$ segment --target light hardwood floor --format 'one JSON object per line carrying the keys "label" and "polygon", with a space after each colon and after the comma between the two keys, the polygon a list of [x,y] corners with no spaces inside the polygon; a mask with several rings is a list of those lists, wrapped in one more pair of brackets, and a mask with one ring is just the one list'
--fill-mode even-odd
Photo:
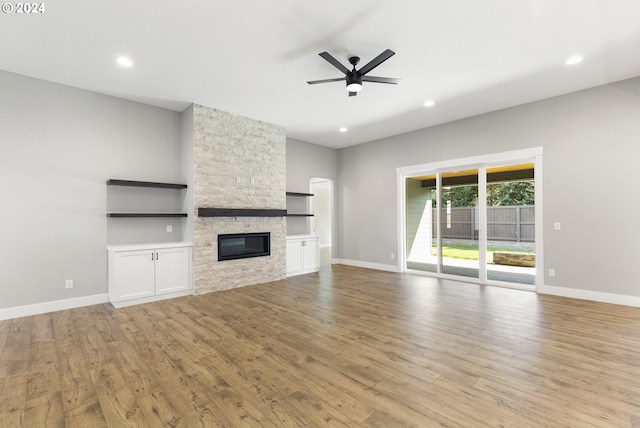
{"label": "light hardwood floor", "polygon": [[257,286],[118,309],[106,304],[0,322],[0,427],[198,426],[285,427],[327,426],[418,427],[629,427],[640,426],[640,309],[539,295],[533,293],[334,265],[312,274]]}

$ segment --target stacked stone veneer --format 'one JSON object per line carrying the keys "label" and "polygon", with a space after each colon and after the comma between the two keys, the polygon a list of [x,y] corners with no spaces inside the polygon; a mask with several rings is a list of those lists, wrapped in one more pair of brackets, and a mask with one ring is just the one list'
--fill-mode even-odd
{"label": "stacked stone veneer", "polygon": [[[286,209],[286,138],[283,128],[206,107],[194,105],[194,145],[193,150],[194,172],[194,277],[196,294],[239,287],[282,279],[286,277],[286,217],[197,217],[197,207],[280,209]],[[217,262],[217,234],[271,232],[271,256]]]}

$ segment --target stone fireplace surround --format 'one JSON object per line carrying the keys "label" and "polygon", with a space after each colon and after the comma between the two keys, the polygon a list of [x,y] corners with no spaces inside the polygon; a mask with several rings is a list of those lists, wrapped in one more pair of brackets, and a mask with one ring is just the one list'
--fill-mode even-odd
{"label": "stone fireplace surround", "polygon": [[[286,212],[286,139],[284,130],[276,126],[202,106],[193,105],[193,172],[194,226],[193,231],[194,293],[199,294],[284,279],[286,275],[286,221],[283,215],[262,217],[258,214],[244,216],[238,211],[230,211],[231,215],[207,217],[197,215],[201,209],[214,208],[228,210],[267,210]],[[271,252],[270,256],[218,261],[217,239],[219,234],[256,233],[270,232]]]}

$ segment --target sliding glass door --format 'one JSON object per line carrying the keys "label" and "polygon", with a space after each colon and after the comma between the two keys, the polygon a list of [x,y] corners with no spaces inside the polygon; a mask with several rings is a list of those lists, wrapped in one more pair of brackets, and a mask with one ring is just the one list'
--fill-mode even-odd
{"label": "sliding glass door", "polygon": [[447,274],[456,275],[474,278],[479,278],[479,230],[478,169],[457,171],[445,171],[440,174],[440,241],[438,247],[442,254],[440,272]]}
{"label": "sliding glass door", "polygon": [[404,177],[404,255],[405,269],[473,279],[488,283],[515,284],[525,287],[535,285],[536,277],[535,252],[536,244],[534,162],[521,163],[487,164],[472,167],[464,166],[438,169]]}
{"label": "sliding glass door", "polygon": [[535,285],[536,272],[535,265],[535,196],[534,163],[500,165],[487,168],[487,185],[486,200],[488,249],[487,254],[487,280],[530,285]]}

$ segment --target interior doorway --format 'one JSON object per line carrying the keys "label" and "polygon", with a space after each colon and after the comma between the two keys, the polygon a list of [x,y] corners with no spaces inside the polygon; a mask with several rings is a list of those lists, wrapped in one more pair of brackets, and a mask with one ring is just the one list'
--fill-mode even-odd
{"label": "interior doorway", "polygon": [[320,262],[321,266],[331,265],[332,257],[333,229],[333,181],[325,178],[312,178],[310,181],[310,191],[314,196],[310,198],[311,210],[314,214],[310,221],[310,225],[311,233],[319,236],[320,258]]}

